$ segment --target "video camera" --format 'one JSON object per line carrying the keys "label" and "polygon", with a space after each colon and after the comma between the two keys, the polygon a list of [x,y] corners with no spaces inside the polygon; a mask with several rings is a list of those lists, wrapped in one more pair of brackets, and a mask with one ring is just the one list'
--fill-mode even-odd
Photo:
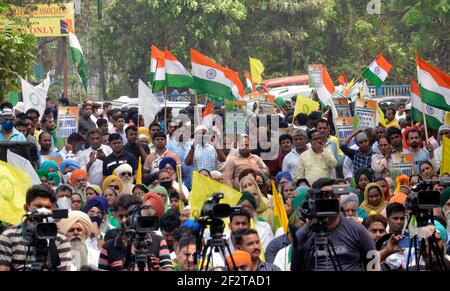
{"label": "video camera", "polygon": [[55,240],[58,232],[56,223],[48,221],[54,219],[62,219],[68,217],[68,209],[57,209],[45,211],[35,209],[25,215],[27,219],[30,223],[26,226],[25,231],[26,237],[31,244],[37,240]]}
{"label": "video camera", "polygon": [[[349,185],[333,185],[333,190],[329,192],[315,189],[311,189],[308,194],[309,198],[304,201],[299,208],[301,216],[311,220],[315,218],[323,218],[338,215],[340,211],[340,207],[339,198],[335,196],[345,195],[349,193]],[[331,193],[334,196],[330,196]]]}
{"label": "video camera", "polygon": [[421,181],[416,185],[412,188],[406,200],[406,208],[410,210],[412,215],[416,217],[417,221],[417,225],[419,227],[428,225],[430,220],[433,220],[434,215],[432,209],[435,208],[440,208],[440,192],[432,190],[433,186],[437,184],[444,186],[450,186],[450,179],[446,178],[435,181],[427,180]]}
{"label": "video camera", "polygon": [[142,211],[151,207],[147,205],[142,205],[138,206],[134,205],[127,211],[129,215],[125,223],[125,227],[126,231],[124,232],[135,232],[139,234],[144,234],[149,233],[153,231],[157,231],[159,228],[159,218],[156,216],[146,216],[142,215]]}

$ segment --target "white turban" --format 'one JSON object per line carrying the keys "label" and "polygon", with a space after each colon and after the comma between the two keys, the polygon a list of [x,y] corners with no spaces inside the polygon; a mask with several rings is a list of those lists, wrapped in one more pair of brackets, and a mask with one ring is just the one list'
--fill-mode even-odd
{"label": "white turban", "polygon": [[70,229],[74,224],[79,223],[82,227],[85,233],[86,233],[86,237],[89,238],[93,233],[95,234],[97,233],[95,228],[89,216],[85,213],[81,211],[72,211],[68,213],[68,218],[62,219],[58,224],[58,229],[62,234],[66,235]]}
{"label": "white turban", "polygon": [[119,166],[115,169],[116,175],[120,177],[122,173],[129,172],[129,173],[133,173],[133,169],[132,169],[131,165],[127,164],[129,163],[125,163]]}
{"label": "white turban", "polygon": [[347,195],[341,195],[340,200],[340,207],[343,207],[344,205],[349,203],[352,202],[358,207],[360,203],[358,197],[355,193],[350,193]]}

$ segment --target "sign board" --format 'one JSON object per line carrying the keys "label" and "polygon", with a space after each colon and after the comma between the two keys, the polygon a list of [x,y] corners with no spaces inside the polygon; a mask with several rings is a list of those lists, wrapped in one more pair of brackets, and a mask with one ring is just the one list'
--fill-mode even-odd
{"label": "sign board", "polygon": [[355,100],[355,119],[354,126],[358,129],[375,128],[376,126],[376,117],[377,101],[373,100],[361,99],[360,98]]}
{"label": "sign board", "polygon": [[321,64],[311,64],[313,65],[309,65],[308,69],[309,77],[309,87],[318,88],[322,83],[322,77],[323,65]]}
{"label": "sign board", "polygon": [[[59,4],[41,4],[26,6],[25,7],[10,5],[13,15],[24,22],[28,19],[30,26],[23,26],[18,28],[37,37],[56,37],[67,36],[69,30],[75,33],[74,6],[74,2]],[[0,32],[8,24],[15,25],[9,19],[3,16],[0,16]]]}
{"label": "sign board", "polygon": [[79,113],[79,108],[75,106],[67,107],[60,106],[58,108],[57,131],[57,137],[63,137],[61,138],[67,137],[71,134],[78,131]]}
{"label": "sign board", "polygon": [[413,154],[392,154],[393,165],[392,168],[400,169],[401,170],[403,175],[411,176],[414,172],[414,158]]}
{"label": "sign board", "polygon": [[[354,123],[353,125],[354,119],[352,118],[336,118],[337,135],[339,142],[343,142],[347,137],[351,135],[354,130]],[[353,138],[349,145],[350,146],[354,143],[354,139]]]}
{"label": "sign board", "polygon": [[348,99],[344,97],[345,98],[333,98],[333,102],[334,102],[338,115],[338,118],[351,118],[352,116],[348,102]]}

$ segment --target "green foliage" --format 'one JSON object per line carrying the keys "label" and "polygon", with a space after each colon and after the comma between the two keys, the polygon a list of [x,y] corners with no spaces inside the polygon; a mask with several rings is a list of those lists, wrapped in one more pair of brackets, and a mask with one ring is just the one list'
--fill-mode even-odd
{"label": "green foliage", "polygon": [[[33,54],[36,48],[36,38],[32,35],[17,31],[11,26],[7,25],[0,35],[0,100],[5,99],[9,91],[21,91],[17,84],[17,77],[25,77],[31,74],[36,58]],[[10,10],[7,4],[2,1],[0,4],[0,15],[9,17],[13,20]]]}

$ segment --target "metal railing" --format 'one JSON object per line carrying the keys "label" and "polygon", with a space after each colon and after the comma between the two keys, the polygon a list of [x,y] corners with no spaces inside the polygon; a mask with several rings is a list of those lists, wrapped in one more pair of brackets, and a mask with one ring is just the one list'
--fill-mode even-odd
{"label": "metal railing", "polygon": [[396,96],[410,96],[410,86],[409,84],[407,85],[383,85],[378,87],[374,86],[368,86],[368,87],[370,91],[375,93],[375,97]]}

